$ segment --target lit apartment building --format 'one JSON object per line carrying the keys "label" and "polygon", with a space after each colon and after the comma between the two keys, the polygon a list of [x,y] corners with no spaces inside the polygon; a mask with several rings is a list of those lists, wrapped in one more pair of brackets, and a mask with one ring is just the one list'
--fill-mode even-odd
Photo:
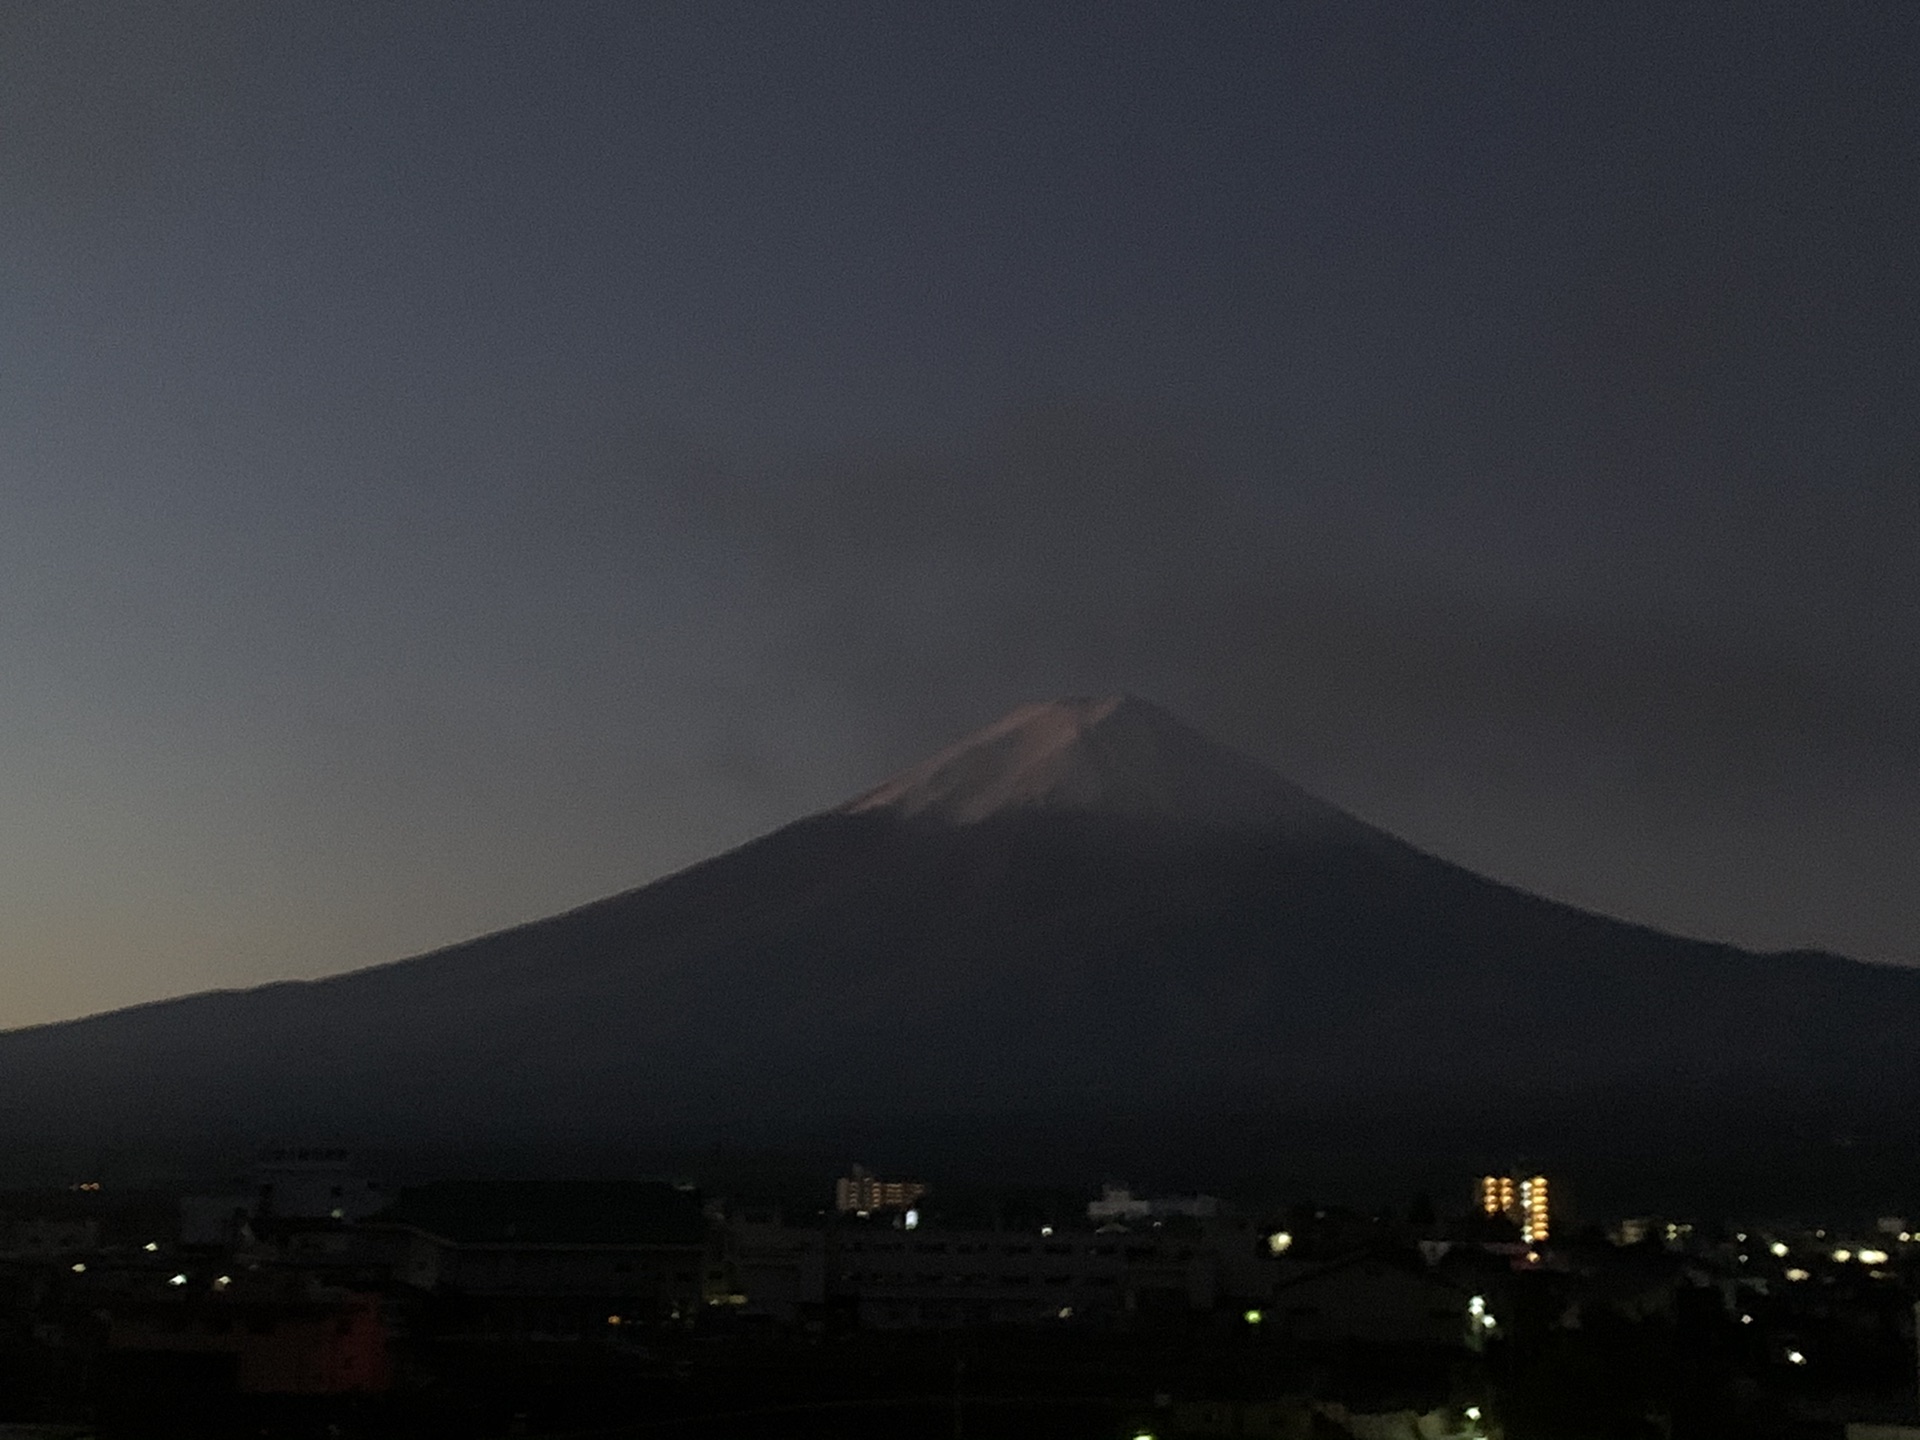
{"label": "lit apartment building", "polygon": [[1489,1174],[1481,1177],[1478,1187],[1478,1201],[1481,1212],[1487,1216],[1506,1215],[1518,1225],[1523,1239],[1531,1245],[1548,1239],[1550,1224],[1549,1182],[1543,1174],[1522,1178]]}
{"label": "lit apartment building", "polygon": [[914,1205],[928,1192],[928,1187],[921,1182],[880,1180],[860,1165],[853,1165],[851,1176],[841,1177],[836,1182],[836,1210],[841,1213],[865,1214],[888,1210],[902,1210]]}

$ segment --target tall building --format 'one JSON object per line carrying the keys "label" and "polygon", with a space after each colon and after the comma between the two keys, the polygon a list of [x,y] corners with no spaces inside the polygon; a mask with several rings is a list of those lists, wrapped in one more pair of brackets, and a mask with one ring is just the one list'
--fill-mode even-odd
{"label": "tall building", "polygon": [[1478,1186],[1478,1202],[1481,1212],[1487,1216],[1506,1215],[1520,1228],[1522,1237],[1529,1245],[1547,1240],[1550,1230],[1550,1187],[1547,1177],[1540,1175],[1517,1178],[1512,1176],[1488,1174],[1481,1177]]}
{"label": "tall building", "polygon": [[836,1210],[842,1213],[866,1214],[886,1210],[901,1210],[912,1206],[927,1193],[928,1187],[921,1182],[881,1180],[856,1163],[851,1174],[836,1181]]}

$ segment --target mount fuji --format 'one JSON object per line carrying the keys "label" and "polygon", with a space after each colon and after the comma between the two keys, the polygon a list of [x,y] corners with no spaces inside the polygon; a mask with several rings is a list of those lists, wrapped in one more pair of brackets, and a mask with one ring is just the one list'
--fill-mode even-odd
{"label": "mount fuji", "polygon": [[866,1149],[919,1163],[1180,1165],[1195,1171],[1334,1168],[1351,1153],[1415,1171],[1545,1151],[1597,1172],[1660,1154],[1668,1168],[1706,1165],[1702,1144],[1746,1175],[1831,1177],[1837,1162],[1902,1185],[1913,1179],[1920,974],[1812,953],[1762,954],[1664,934],[1527,895],[1443,861],[1369,826],[1140,699],[1111,696],[1027,705],[850,802],[637,890],[414,958],[319,980],[205,994],[0,1035],[0,1144],[84,1150],[327,1133],[383,1146],[575,1146],[607,1155],[667,1144]]}

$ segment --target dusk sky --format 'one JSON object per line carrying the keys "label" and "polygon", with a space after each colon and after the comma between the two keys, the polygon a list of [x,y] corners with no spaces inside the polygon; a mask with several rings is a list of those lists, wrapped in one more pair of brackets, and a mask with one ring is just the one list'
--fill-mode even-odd
{"label": "dusk sky", "polygon": [[1404,4],[106,4],[8,0],[0,32],[0,1027],[389,960],[628,888],[846,798],[1024,699],[1138,691],[1373,823],[1514,885],[1690,935],[1920,962],[1920,4]]}

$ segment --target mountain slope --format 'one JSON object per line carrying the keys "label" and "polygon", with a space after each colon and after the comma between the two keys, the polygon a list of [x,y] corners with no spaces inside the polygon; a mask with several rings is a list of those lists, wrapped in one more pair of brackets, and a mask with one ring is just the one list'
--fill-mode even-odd
{"label": "mountain slope", "polygon": [[1291,1114],[1311,1143],[1341,1143],[1351,1117],[1468,1117],[1484,1146],[1531,1115],[1551,1134],[1571,1117],[1633,1116],[1683,1132],[1764,1102],[1808,1125],[1908,1113],[1919,1073],[1909,1040],[1920,1017],[1920,976],[1821,956],[1764,956],[1663,935],[1524,895],[1410,848],[1203,739],[1144,702],[1114,699],[1029,707],[850,803],[642,889],[415,959],[319,981],[201,996],[0,1036],[0,1139],[336,1132],[375,1141],[634,1143],[653,1135],[755,1139],[913,1132],[934,1118],[1153,1116],[1198,1126],[1207,1117]]}

